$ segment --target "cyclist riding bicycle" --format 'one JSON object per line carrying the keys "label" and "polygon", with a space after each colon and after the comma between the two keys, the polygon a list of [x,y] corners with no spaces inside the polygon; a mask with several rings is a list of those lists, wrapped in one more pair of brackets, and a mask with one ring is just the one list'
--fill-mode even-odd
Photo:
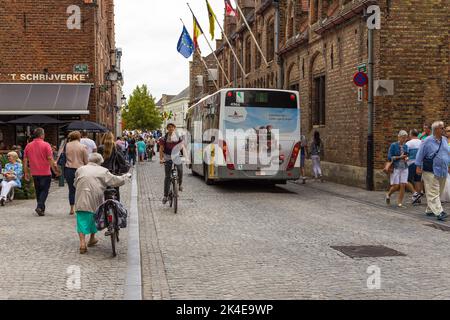
{"label": "cyclist riding bicycle", "polygon": [[187,154],[185,149],[184,144],[183,138],[178,135],[175,131],[177,126],[173,123],[169,123],[166,127],[167,131],[166,135],[162,137],[159,141],[160,149],[160,163],[165,165],[164,197],[162,201],[164,205],[168,201],[168,197],[170,186],[172,163],[173,162],[178,172],[179,192],[183,191],[182,184],[182,179],[183,171],[181,159],[181,150],[185,156]]}

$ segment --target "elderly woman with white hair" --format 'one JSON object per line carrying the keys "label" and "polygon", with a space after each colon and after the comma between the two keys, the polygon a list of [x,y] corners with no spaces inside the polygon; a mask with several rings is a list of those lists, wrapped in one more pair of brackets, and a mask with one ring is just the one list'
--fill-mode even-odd
{"label": "elderly woman with white hair", "polygon": [[[75,208],[77,216],[77,229],[80,240],[80,253],[83,254],[87,252],[87,248],[95,245],[99,242],[95,237],[97,231],[94,219],[94,214],[97,209],[104,201],[104,193],[107,187],[118,187],[124,185],[127,180],[131,177],[131,173],[121,176],[116,176],[110,173],[108,169],[101,166],[104,161],[102,156],[97,153],[92,153],[89,157],[88,164],[77,169],[74,182],[76,190],[75,201]],[[86,246],[86,235],[90,235],[89,243]]]}
{"label": "elderly woman with white hair", "polygon": [[389,191],[386,196],[386,203],[390,205],[390,198],[395,191],[400,191],[398,199],[398,207],[403,207],[403,201],[406,187],[408,183],[408,177],[409,173],[408,168],[408,156],[409,152],[408,147],[406,143],[408,138],[408,134],[405,130],[401,130],[398,135],[398,141],[391,144],[388,154],[388,160],[392,161],[394,170],[390,177],[390,181],[391,187]]}
{"label": "elderly woman with white hair", "polygon": [[18,154],[14,151],[7,154],[8,160],[9,161],[5,166],[3,173],[4,179],[1,183],[2,188],[0,195],[0,205],[4,207],[7,197],[10,192],[12,188],[21,188],[21,180],[23,176],[23,168],[22,163],[20,163]]}

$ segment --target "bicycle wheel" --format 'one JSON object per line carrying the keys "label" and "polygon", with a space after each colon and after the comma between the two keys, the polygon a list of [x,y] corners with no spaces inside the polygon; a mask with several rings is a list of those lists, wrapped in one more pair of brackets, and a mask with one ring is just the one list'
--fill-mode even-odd
{"label": "bicycle wheel", "polygon": [[112,247],[113,257],[116,257],[117,253],[116,252],[116,241],[117,237],[116,232],[114,229],[111,233],[111,243]]}
{"label": "bicycle wheel", "polygon": [[116,220],[114,212],[112,208],[109,208],[109,210],[108,215],[112,217],[112,221],[110,222],[112,226],[109,227],[110,231],[111,230],[110,234],[113,257],[116,257],[117,254],[116,249],[116,242],[117,238],[116,229],[114,226],[115,226]]}
{"label": "bicycle wheel", "polygon": [[168,198],[169,200],[169,206],[172,207],[173,205],[173,191],[171,190],[170,189]]}
{"label": "bicycle wheel", "polygon": [[175,178],[172,183],[173,189],[173,197],[174,207],[174,211],[175,215],[177,213],[178,205],[178,182]]}

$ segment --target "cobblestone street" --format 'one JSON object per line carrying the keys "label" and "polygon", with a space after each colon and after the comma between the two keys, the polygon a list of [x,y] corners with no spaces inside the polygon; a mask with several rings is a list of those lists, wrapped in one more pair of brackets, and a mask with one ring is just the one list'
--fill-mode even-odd
{"label": "cobblestone street", "polygon": [[[54,181],[47,203],[46,217],[38,217],[34,210],[36,205],[35,200],[17,200],[12,203],[0,208],[0,299],[76,299],[91,300],[122,299],[124,294],[125,274],[127,266],[127,229],[122,230],[118,256],[113,259],[111,253],[111,247],[109,239],[104,237],[103,232],[98,234],[99,244],[96,248],[90,248],[86,255],[79,255],[79,240],[76,231],[76,218],[69,215],[68,191],[67,184],[62,189]],[[76,288],[76,284],[68,285],[72,276],[77,274],[75,270],[79,270],[81,289]],[[130,192],[130,185],[121,188],[125,203],[129,204]]]}
{"label": "cobblestone street", "polygon": [[[450,234],[430,227],[436,220],[423,217],[424,205],[400,210],[383,204],[383,192],[367,192],[363,190],[329,183],[309,182],[305,185],[290,184],[274,187],[240,182],[206,186],[201,178],[195,177],[186,168],[184,188],[179,204],[179,214],[175,215],[170,207],[161,204],[163,174],[161,166],[156,163],[138,164],[137,169],[140,251],[143,299],[153,300],[168,299],[403,299],[448,299],[450,295],[450,281],[446,275],[450,254],[445,246]],[[67,186],[61,188],[53,182],[46,217],[37,217],[34,213],[35,200],[17,200],[0,209],[1,223],[0,299],[125,299],[127,271],[130,264],[127,239],[130,235],[131,228],[122,230],[118,258],[112,258],[109,240],[99,233],[100,246],[90,249],[87,255],[79,255],[75,218],[68,215]],[[351,258],[330,247],[346,245],[384,245],[407,256],[375,258]],[[381,288],[377,290],[368,289],[367,281],[370,276],[367,271],[372,265],[381,269]],[[81,289],[70,287],[71,265],[80,270]],[[130,208],[131,184],[121,189],[126,205]]]}
{"label": "cobblestone street", "polygon": [[[399,210],[385,206],[382,192],[369,193],[363,190],[326,183],[309,183],[305,186],[293,184],[273,188],[248,184],[243,182],[206,186],[200,178],[194,177],[185,169],[185,186],[179,203],[180,213],[175,215],[171,209],[161,204],[163,176],[160,164],[145,164],[138,168],[140,195],[139,201],[143,274],[144,299],[408,299],[441,299],[450,297],[450,281],[446,275],[450,256],[445,244],[449,241],[449,233],[425,226],[436,221],[422,217],[425,205]],[[405,257],[366,258],[352,259],[330,247],[344,245],[383,245],[404,253]],[[368,268],[373,265],[381,269],[381,290],[367,289]]]}

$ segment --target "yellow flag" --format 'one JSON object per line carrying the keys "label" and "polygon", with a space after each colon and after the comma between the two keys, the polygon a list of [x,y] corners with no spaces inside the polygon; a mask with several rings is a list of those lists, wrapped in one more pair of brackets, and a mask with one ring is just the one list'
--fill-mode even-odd
{"label": "yellow flag", "polygon": [[210,27],[210,32],[212,40],[214,40],[215,26],[215,15],[208,1],[209,0],[206,0],[207,7],[208,11]]}

